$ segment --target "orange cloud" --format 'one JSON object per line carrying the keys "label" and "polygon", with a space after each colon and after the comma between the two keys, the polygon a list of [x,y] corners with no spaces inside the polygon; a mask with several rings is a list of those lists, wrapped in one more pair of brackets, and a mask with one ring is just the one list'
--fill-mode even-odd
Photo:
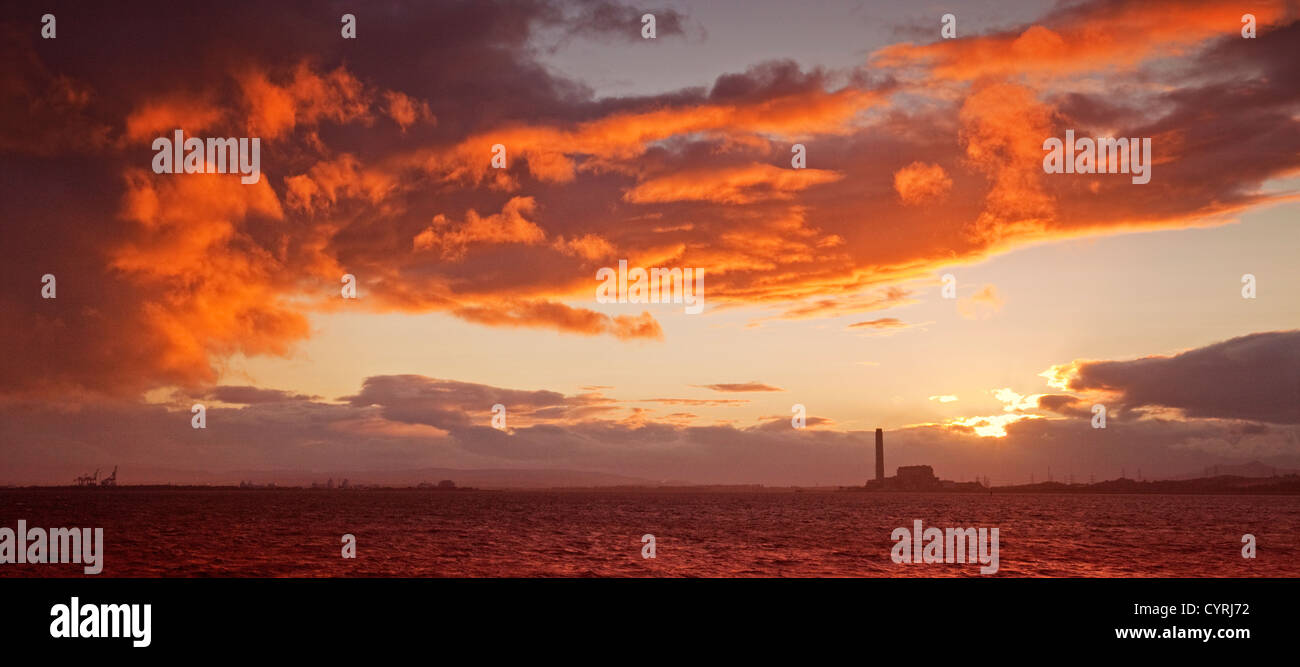
{"label": "orange cloud", "polygon": [[[135,327],[160,360],[131,362],[140,384],[211,377],[225,354],[283,351],[303,336],[309,312],[341,307],[336,284],[342,272],[355,273],[368,297],[346,307],[444,313],[489,326],[523,326],[628,339],[660,339],[664,334],[651,315],[613,317],[562,303],[591,296],[592,264],[624,257],[636,265],[704,267],[710,308],[763,307],[776,319],[823,318],[870,312],[913,302],[899,282],[929,275],[936,265],[979,258],[1029,241],[1142,228],[1220,223],[1224,215],[1281,198],[1260,189],[1296,169],[1297,131],[1286,41],[1294,24],[1202,50],[1207,40],[1239,29],[1239,12],[1220,23],[1226,4],[1184,4],[1074,3],[1025,30],[879,51],[900,69],[881,73],[804,71],[790,62],[719,76],[711,90],[679,90],[641,97],[595,98],[560,75],[537,78],[524,29],[509,47],[469,39],[464,48],[512,57],[479,60],[469,81],[461,62],[416,49],[425,68],[407,77],[365,60],[321,68],[286,36],[230,59],[222,43],[207,43],[195,62],[157,64],[170,75],[139,83],[117,77],[89,83],[46,70],[32,51],[0,46],[16,65],[0,75],[5,101],[0,146],[18,156],[105,153],[78,173],[87,180],[61,207],[80,228],[59,235],[83,240],[78,284],[101,284],[111,297],[84,309],[83,326]],[[222,175],[152,176],[136,169],[143,140],[171,125],[263,137],[264,180],[256,186],[234,186]],[[1080,130],[1148,133],[1157,143],[1156,178],[1147,186],[1117,190],[1122,180],[1054,178],[1041,173],[1042,141],[1068,125]],[[70,321],[9,298],[20,350],[38,350]],[[83,358],[24,377],[67,376],[95,386],[110,386],[71,365],[109,367],[125,346],[105,341]],[[21,231],[5,244],[34,265],[58,262],[70,252]],[[1094,70],[1103,84],[1059,94],[1047,76]],[[806,143],[816,169],[794,170],[776,166],[795,140]],[[1154,55],[1175,55],[1169,78],[1162,69],[1134,77],[1127,65]],[[1227,93],[1241,103],[1214,107],[1212,134],[1198,138],[1206,106]],[[19,214],[40,220],[41,207],[23,209],[22,192],[31,177],[5,191]],[[901,319],[871,316],[856,331],[900,330]],[[1001,298],[991,290],[966,299],[971,306],[994,309]],[[506,145],[508,168],[490,169],[490,146]],[[1277,26],[1276,1],[1254,10],[1264,26]],[[430,79],[459,92],[455,100],[431,94]],[[55,161],[16,162],[39,173]],[[99,220],[116,203],[122,218]],[[106,143],[103,127],[122,135]]]}
{"label": "orange cloud", "polygon": [[174,97],[146,102],[131,112],[126,119],[126,138],[132,141],[146,142],[160,136],[170,137],[173,130],[182,128],[188,136],[201,132],[219,124],[225,120],[225,111],[214,105],[210,100],[183,96]]}
{"label": "orange cloud", "polygon": [[585,234],[578,238],[567,240],[562,236],[556,239],[553,245],[560,252],[577,256],[587,260],[598,260],[614,256],[616,251],[613,245],[603,237],[593,234]]}
{"label": "orange cloud", "polygon": [[504,206],[501,213],[483,217],[473,210],[467,211],[465,222],[457,224],[440,215],[435,216],[431,225],[413,238],[413,247],[417,250],[440,249],[443,258],[454,259],[463,257],[469,245],[477,243],[501,244],[506,243],[535,244],[545,240],[545,233],[539,226],[523,217],[536,209],[536,200],[531,197],[513,197]]}
{"label": "orange cloud", "polygon": [[271,222],[284,218],[279,202],[265,179],[254,185],[242,185],[237,175],[195,174],[182,177],[155,175],[132,169],[126,176],[128,190],[121,216],[137,225],[132,239],[110,251],[111,265],[143,288],[141,311],[156,365],[153,371],[184,385],[212,381],[216,378],[211,358],[235,353],[286,355],[292,342],[308,335],[307,319],[279,296],[285,286],[276,257],[246,250],[249,240],[238,226],[250,216]]}
{"label": "orange cloud", "polygon": [[977,86],[963,104],[959,113],[966,160],[991,180],[991,186],[985,198],[985,209],[967,226],[966,233],[984,243],[997,245],[1015,237],[1032,236],[1042,232],[1056,214],[1054,200],[1043,188],[1042,145],[1043,139],[1052,135],[1051,108],[1037,100],[1031,89],[1011,83],[987,83]]}
{"label": "orange cloud", "polygon": [[1150,0],[1142,2],[1094,2],[1060,11],[1038,23],[1021,29],[920,45],[898,44],[880,49],[872,55],[873,65],[888,67],[925,66],[933,75],[946,79],[974,80],[981,77],[1026,75],[1060,76],[1115,67],[1130,68],[1145,60],[1186,54],[1192,47],[1208,39],[1218,37],[1240,37],[1242,13],[1254,13],[1261,28],[1278,24],[1287,13],[1284,0],[1264,0],[1248,5],[1220,0]]}
{"label": "orange cloud", "polygon": [[432,122],[436,120],[430,110],[427,102],[417,100],[401,92],[389,90],[384,92],[384,98],[387,103],[387,114],[404,130],[419,122]]}
{"label": "orange cloud", "polygon": [[879,318],[874,320],[858,322],[848,325],[848,328],[891,329],[906,328],[908,324],[896,318],[888,317],[890,318]]}
{"label": "orange cloud", "polygon": [[312,166],[307,173],[285,178],[286,204],[290,208],[310,212],[322,210],[326,205],[334,205],[343,197],[359,197],[373,204],[380,204],[398,185],[394,176],[377,169],[363,167],[355,156],[345,153],[334,159],[320,162]]}
{"label": "orange cloud", "polygon": [[947,195],[952,186],[952,181],[942,167],[936,164],[926,164],[918,161],[898,170],[894,175],[894,186],[901,200],[907,205],[916,205],[941,199]]}
{"label": "orange cloud", "polygon": [[752,164],[719,169],[705,169],[679,172],[646,180],[624,194],[624,200],[635,203],[686,201],[708,201],[720,203],[745,204],[764,199],[788,199],[796,192],[818,184],[834,182],[844,177],[832,171],[812,169],[788,169],[766,164]]}
{"label": "orange cloud", "polygon": [[456,308],[453,314],[467,321],[495,326],[524,327],[544,327],[588,336],[608,334],[624,340],[639,339],[663,340],[663,332],[657,321],[646,311],[637,316],[624,315],[611,317],[588,309],[574,308],[558,303],[543,301],[505,301],[491,306],[467,306]]}
{"label": "orange cloud", "polygon": [[831,92],[821,90],[736,104],[712,104],[680,105],[648,111],[622,112],[567,128],[551,125],[511,125],[470,137],[449,150],[424,148],[399,159],[400,164],[423,167],[447,180],[478,183],[487,180],[509,189],[514,181],[490,167],[490,147],[499,143],[507,148],[507,159],[523,159],[531,175],[544,182],[565,183],[572,181],[577,170],[576,155],[592,158],[594,164],[610,168],[611,161],[628,160],[641,156],[651,143],[672,137],[701,133],[730,137],[760,134],[782,137],[845,133],[851,128],[850,121],[860,112],[880,102],[880,94],[853,87]]}
{"label": "orange cloud", "polygon": [[261,69],[250,69],[237,77],[244,99],[248,106],[248,130],[254,136],[270,139],[294,130],[299,125],[313,126],[325,119],[343,123],[359,120],[368,121],[371,115],[370,109],[371,99],[358,79],[341,67],[324,74],[315,73],[306,63],[299,63],[285,76],[274,76]]}

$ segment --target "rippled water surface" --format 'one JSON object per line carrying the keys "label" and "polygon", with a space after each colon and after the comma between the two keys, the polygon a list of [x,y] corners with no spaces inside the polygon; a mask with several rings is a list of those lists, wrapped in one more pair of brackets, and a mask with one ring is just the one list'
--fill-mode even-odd
{"label": "rippled water surface", "polygon": [[[105,576],[414,576],[418,577],[545,576],[978,576],[978,565],[897,565],[890,560],[891,532],[920,518],[927,527],[999,527],[1000,576],[1173,577],[1300,576],[1300,496],[1189,496],[861,494],[851,493],[590,491],[262,490],[0,490],[0,527],[16,529],[19,518],[39,527],[103,527],[105,534]],[[76,576],[81,566],[0,564],[0,576]],[[358,558],[340,558],[342,534],[356,535]],[[1258,558],[1241,558],[1242,534],[1257,536]],[[657,558],[643,560],[641,536],[656,535]]]}

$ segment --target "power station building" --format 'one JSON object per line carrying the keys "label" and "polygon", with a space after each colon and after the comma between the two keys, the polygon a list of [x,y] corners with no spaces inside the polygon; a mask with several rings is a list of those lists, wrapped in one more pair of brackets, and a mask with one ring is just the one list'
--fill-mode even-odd
{"label": "power station building", "polygon": [[885,477],[883,429],[877,428],[875,432],[875,478],[867,482],[865,486],[866,490],[887,491],[922,491],[981,490],[985,488],[977,482],[962,483],[938,479],[930,465],[899,466],[896,470],[896,477]]}

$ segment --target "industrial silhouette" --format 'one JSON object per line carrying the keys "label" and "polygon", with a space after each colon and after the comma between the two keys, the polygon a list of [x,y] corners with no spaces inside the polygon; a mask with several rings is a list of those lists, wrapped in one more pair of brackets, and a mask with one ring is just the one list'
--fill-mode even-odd
{"label": "industrial silhouette", "polygon": [[877,428],[875,432],[876,442],[875,478],[867,482],[864,487],[854,487],[870,491],[986,491],[986,486],[977,481],[973,482],[958,482],[950,480],[942,480],[936,477],[931,466],[927,465],[899,466],[894,477],[884,477],[884,448],[883,429]]}
{"label": "industrial silhouette", "polygon": [[884,483],[885,478],[884,473],[884,456],[883,429],[877,428],[875,432],[876,457],[875,468],[875,479],[877,483]]}
{"label": "industrial silhouette", "polygon": [[91,475],[85,475],[77,476],[74,480],[76,486],[83,487],[94,487],[99,486],[108,487],[112,487],[116,486],[118,466],[115,466],[111,475],[99,481],[100,468]]}

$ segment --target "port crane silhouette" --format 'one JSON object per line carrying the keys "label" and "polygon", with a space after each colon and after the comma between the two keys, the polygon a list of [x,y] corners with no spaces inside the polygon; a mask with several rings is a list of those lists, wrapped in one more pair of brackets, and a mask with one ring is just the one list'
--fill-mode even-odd
{"label": "port crane silhouette", "polygon": [[118,466],[115,466],[111,475],[106,477],[102,480],[99,479],[99,474],[101,469],[97,469],[92,475],[85,475],[77,476],[74,480],[76,486],[82,486],[93,487],[97,486],[110,487],[116,486]]}

